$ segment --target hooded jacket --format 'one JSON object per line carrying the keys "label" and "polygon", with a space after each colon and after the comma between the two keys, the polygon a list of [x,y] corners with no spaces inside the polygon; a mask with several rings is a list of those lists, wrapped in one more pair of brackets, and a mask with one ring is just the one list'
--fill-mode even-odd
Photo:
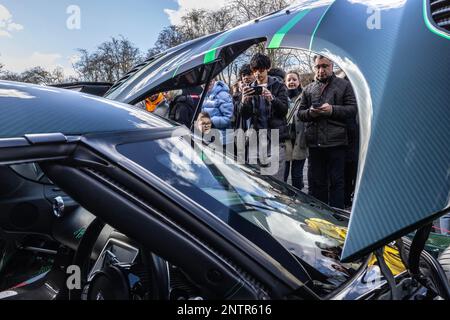
{"label": "hooded jacket", "polygon": [[225,136],[226,130],[231,128],[231,121],[233,113],[233,101],[231,96],[229,92],[229,88],[224,82],[220,81],[216,81],[213,87],[208,94],[202,106],[202,111],[208,113],[211,119],[212,124],[215,129],[221,129],[222,142],[225,144],[227,140]]}

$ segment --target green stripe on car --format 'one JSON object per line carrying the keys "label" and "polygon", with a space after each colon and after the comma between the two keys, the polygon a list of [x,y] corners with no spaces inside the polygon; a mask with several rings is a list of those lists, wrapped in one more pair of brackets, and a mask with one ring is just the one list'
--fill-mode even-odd
{"label": "green stripe on car", "polygon": [[427,0],[423,0],[423,14],[425,23],[429,30],[435,34],[444,38],[448,40],[450,40],[450,35],[449,35],[435,27],[431,22],[429,19],[428,15]]}
{"label": "green stripe on car", "polygon": [[227,33],[222,34],[216,42],[214,43],[209,51],[205,53],[204,58],[204,64],[208,64],[214,61],[216,57],[217,49],[226,39],[230,34],[230,32],[225,32]]}
{"label": "green stripe on car", "polygon": [[308,9],[298,13],[281,28],[277,31],[271,40],[269,44],[268,49],[276,49],[280,47],[282,41],[288,32],[306,16],[311,10],[312,9]]}

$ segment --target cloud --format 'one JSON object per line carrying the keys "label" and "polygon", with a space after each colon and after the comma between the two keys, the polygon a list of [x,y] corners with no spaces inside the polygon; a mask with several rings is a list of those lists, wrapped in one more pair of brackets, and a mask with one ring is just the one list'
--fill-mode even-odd
{"label": "cloud", "polygon": [[177,0],[179,8],[176,10],[168,9],[164,9],[164,11],[168,16],[171,24],[181,24],[181,17],[189,11],[193,9],[206,9],[208,10],[217,9],[223,6],[228,1],[224,0],[208,0],[204,1],[194,0]]}
{"label": "cloud", "polygon": [[11,37],[10,33],[7,32],[0,29],[0,38],[3,37]]}
{"label": "cloud", "polygon": [[0,37],[5,37],[12,38],[12,36],[11,32],[18,31],[20,31],[24,29],[23,25],[13,22],[12,16],[8,9],[4,6],[0,4]]}
{"label": "cloud", "polygon": [[10,31],[20,31],[24,29],[25,28],[21,25],[16,23],[11,23],[7,26],[7,30]]}
{"label": "cloud", "polygon": [[11,19],[12,17],[12,16],[7,8],[0,4],[0,21],[6,21]]}
{"label": "cloud", "polygon": [[406,1],[407,0],[348,0],[350,3],[355,4],[361,4],[366,5],[369,7],[381,10],[385,10],[403,7],[405,5]]}
{"label": "cloud", "polygon": [[2,55],[2,62],[5,66],[5,69],[13,72],[20,73],[26,70],[34,67],[39,66],[47,70],[51,71],[58,67],[62,68],[65,76],[72,76],[76,74],[72,67],[73,57],[64,58],[61,54],[57,53],[42,53],[37,51],[28,56],[16,56]]}

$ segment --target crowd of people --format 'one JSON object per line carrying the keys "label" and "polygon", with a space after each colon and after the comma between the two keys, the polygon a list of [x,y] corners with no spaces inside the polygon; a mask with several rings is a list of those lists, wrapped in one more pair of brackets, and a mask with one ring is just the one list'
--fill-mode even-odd
{"label": "crowd of people", "polygon": [[[265,167],[268,159],[277,161],[276,170],[270,174],[276,178],[290,183],[299,190],[305,189],[304,180],[307,180],[309,194],[318,199],[336,208],[347,208],[351,206],[356,177],[358,146],[357,103],[350,81],[335,76],[333,62],[324,56],[316,55],[313,60],[315,80],[303,88],[301,84],[301,76],[295,69],[287,72],[278,68],[273,68],[270,58],[266,55],[258,53],[251,58],[250,62],[240,67],[238,80],[231,87],[221,80],[215,79],[207,85],[205,98],[199,111],[197,107],[203,91],[203,87],[187,88],[174,97],[161,93],[153,95],[138,104],[143,109],[173,120],[203,134],[208,143],[213,140],[223,146],[223,150],[233,150],[232,155],[237,158],[238,151],[235,132],[240,131],[246,133],[244,153],[245,162]],[[212,134],[214,128],[218,134]],[[254,145],[247,141],[255,141]]]}

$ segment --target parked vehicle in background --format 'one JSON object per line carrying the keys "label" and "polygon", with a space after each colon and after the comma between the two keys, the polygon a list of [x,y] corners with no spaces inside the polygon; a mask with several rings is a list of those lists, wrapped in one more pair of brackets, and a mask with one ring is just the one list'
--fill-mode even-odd
{"label": "parked vehicle in background", "polygon": [[70,83],[65,83],[50,85],[53,87],[67,89],[79,92],[86,93],[98,96],[102,96],[111,88],[112,84],[113,83],[103,82],[72,82]]}

